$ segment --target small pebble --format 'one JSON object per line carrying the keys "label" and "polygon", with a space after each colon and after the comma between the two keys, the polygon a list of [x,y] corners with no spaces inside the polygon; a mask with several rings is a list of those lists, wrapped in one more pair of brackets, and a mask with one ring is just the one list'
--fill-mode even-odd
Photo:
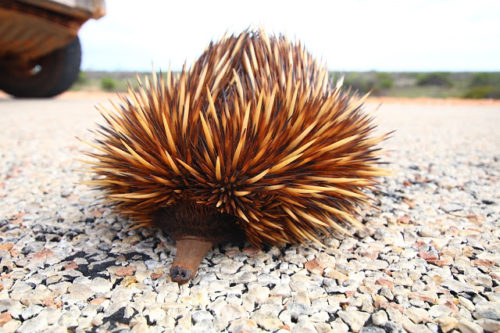
{"label": "small pebble", "polygon": [[374,325],[382,327],[387,323],[388,318],[387,313],[383,310],[379,310],[371,315],[371,319]]}
{"label": "small pebble", "polygon": [[360,330],[363,326],[370,316],[371,315],[367,313],[354,310],[349,310],[345,311],[340,311],[339,313],[339,317],[346,323],[347,323],[353,332],[359,332]]}
{"label": "small pebble", "polygon": [[470,321],[464,319],[460,319],[458,322],[458,329],[463,333],[481,333],[483,332],[483,328],[480,325]]}

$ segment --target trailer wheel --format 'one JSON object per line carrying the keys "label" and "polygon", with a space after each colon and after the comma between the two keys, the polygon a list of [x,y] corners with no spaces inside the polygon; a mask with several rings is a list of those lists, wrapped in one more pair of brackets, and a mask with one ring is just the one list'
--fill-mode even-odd
{"label": "trailer wheel", "polygon": [[79,72],[81,60],[81,46],[78,36],[66,46],[40,58],[31,63],[27,66],[17,66],[5,64],[0,68],[0,89],[16,97],[35,98],[52,97],[61,93],[70,88],[77,78]]}

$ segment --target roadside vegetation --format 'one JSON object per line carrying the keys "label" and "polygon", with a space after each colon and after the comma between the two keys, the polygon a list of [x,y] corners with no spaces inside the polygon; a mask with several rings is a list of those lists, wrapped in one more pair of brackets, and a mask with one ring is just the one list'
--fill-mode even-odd
{"label": "roadside vegetation", "polygon": [[333,78],[344,74],[344,85],[352,87],[352,89],[364,93],[371,91],[371,95],[378,96],[409,97],[459,98],[482,99],[486,98],[493,99],[500,99],[500,72],[465,72],[461,73],[449,72],[347,72],[332,74]]}
{"label": "roadside vegetation", "polygon": [[[372,71],[368,72],[330,72],[331,80],[337,80],[344,76],[344,86],[363,94],[369,92],[374,96],[410,97],[458,98],[481,99],[500,99],[500,72],[383,72]],[[91,71],[80,73],[77,82],[73,85],[72,90],[96,91],[126,91],[128,81],[133,87],[137,87],[136,73],[128,72],[98,72]],[[138,73],[141,78],[151,73]]]}

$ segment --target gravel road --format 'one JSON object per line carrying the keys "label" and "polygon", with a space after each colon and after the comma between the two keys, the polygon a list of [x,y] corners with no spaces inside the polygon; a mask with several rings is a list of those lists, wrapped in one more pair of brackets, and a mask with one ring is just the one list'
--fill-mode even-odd
{"label": "gravel road", "polygon": [[[52,100],[15,100],[0,95],[0,332],[132,331],[137,332],[349,332],[500,332],[500,103],[385,100],[376,113],[381,131],[397,130],[385,146],[388,150],[384,157],[395,171],[395,176],[384,179],[376,198],[376,209],[362,212],[366,228],[350,238],[326,240],[327,247],[323,250],[312,244],[258,250],[225,245],[210,252],[190,284],[181,286],[171,282],[168,274],[175,248],[170,238],[152,230],[126,231],[126,223],[98,202],[98,194],[77,182],[90,177],[81,170],[85,165],[76,160],[87,147],[74,137],[92,138],[88,131],[99,118],[93,106],[114,95],[69,93]],[[370,100],[366,110],[374,109],[380,101]]]}

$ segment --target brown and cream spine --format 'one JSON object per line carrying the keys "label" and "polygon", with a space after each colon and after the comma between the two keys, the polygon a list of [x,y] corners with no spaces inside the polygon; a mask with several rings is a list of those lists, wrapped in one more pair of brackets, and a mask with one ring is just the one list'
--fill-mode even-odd
{"label": "brown and cream spine", "polygon": [[[340,85],[331,86],[326,68],[317,63],[301,44],[289,42],[285,37],[268,37],[265,33],[246,31],[237,36],[228,36],[210,45],[189,70],[183,69],[180,74],[153,75],[152,80],[146,79],[137,91],[130,90],[119,105],[114,105],[112,109],[99,108],[106,122],[97,131],[97,142],[92,144],[98,151],[89,153],[93,159],[93,168],[97,176],[93,182],[116,208],[117,212],[129,217],[136,227],[157,226],[174,236],[181,247],[177,256],[182,257],[191,240],[197,244],[201,254],[189,254],[189,258],[196,256],[198,262],[184,265],[194,273],[206,250],[214,243],[231,240],[233,227],[235,236],[243,234],[252,245],[296,243],[308,240],[316,242],[333,231],[348,232],[345,226],[361,226],[356,217],[356,207],[370,202],[366,189],[374,189],[378,177],[388,172],[379,167],[379,144],[387,135],[374,136],[374,126],[371,117],[363,111],[364,99],[343,91]],[[202,237],[218,229],[225,230],[219,237]],[[173,269],[183,263],[176,259]]]}

